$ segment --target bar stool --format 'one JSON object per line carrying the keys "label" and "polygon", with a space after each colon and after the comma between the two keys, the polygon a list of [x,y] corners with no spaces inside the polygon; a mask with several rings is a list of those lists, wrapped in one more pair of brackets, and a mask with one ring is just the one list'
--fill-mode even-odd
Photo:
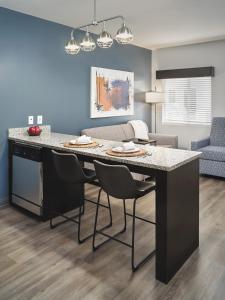
{"label": "bar stool", "polygon": [[[80,184],[83,185],[86,183],[95,184],[96,186],[96,175],[95,171],[81,167],[81,165],[76,155],[72,153],[60,153],[53,150],[52,149],[53,161],[58,178],[63,182],[67,184],[68,190],[71,186]],[[58,211],[51,211],[54,215],[53,217],[51,213],[50,224],[50,228],[52,229],[68,221],[74,222],[74,223],[78,224],[78,242],[82,243],[88,239],[93,236],[93,233],[89,235],[82,239],[80,234],[81,228],[81,217],[84,213],[85,201],[87,201],[96,204],[94,201],[82,198],[82,199],[78,198],[74,194],[74,206],[73,204],[74,209],[79,208],[78,214],[72,217],[69,217],[63,214]],[[108,206],[101,204],[101,205],[109,210],[110,221],[108,225],[107,225],[102,229],[112,226],[112,215],[111,211],[110,202],[108,202]],[[59,216],[63,217],[65,220],[53,226],[53,218]],[[78,220],[75,219],[78,217]]]}
{"label": "bar stool", "polygon": [[[134,180],[129,170],[126,166],[122,165],[111,165],[105,164],[95,160],[94,163],[97,177],[99,180],[101,187],[99,191],[96,212],[94,229],[93,240],[93,251],[97,250],[101,246],[107,242],[113,240],[131,248],[131,261],[132,271],[135,271],[149,259],[155,254],[155,250],[151,252],[145,257],[137,264],[135,264],[135,221],[137,218],[141,220],[155,225],[156,223],[137,216],[136,215],[136,203],[138,199],[147,194],[155,190],[156,188],[154,183]],[[124,226],[122,230],[113,235],[110,235],[103,232],[104,229],[97,230],[97,225],[99,209],[100,199],[102,190],[106,192],[108,201],[110,203],[109,195],[110,196],[123,200],[124,222]],[[132,216],[132,240],[131,244],[125,242],[117,238],[118,235],[122,233],[126,230],[126,216]],[[126,213],[126,199],[134,199],[133,204],[133,214]],[[99,234],[109,238],[96,246],[95,243],[96,234]]]}

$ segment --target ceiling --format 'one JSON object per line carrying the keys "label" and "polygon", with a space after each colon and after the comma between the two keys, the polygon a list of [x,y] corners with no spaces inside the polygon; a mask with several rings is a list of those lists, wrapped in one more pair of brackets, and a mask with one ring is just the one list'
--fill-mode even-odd
{"label": "ceiling", "polygon": [[[128,23],[131,27],[135,37],[133,44],[150,49],[154,49],[172,46],[195,43],[214,40],[225,39],[225,0],[140,0],[136,1],[132,0],[97,0],[97,18],[105,18],[120,14],[124,15]],[[89,23],[92,18],[93,12],[93,0],[0,0],[0,6],[59,23],[73,27]],[[118,21],[114,21],[108,27],[109,31],[114,34],[119,25]]]}

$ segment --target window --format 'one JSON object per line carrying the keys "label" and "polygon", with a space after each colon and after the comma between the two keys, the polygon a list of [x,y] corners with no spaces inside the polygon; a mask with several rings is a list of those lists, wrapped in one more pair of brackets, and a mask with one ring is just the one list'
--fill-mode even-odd
{"label": "window", "polygon": [[211,81],[211,77],[194,77],[190,78],[180,78],[166,79],[164,80],[165,98],[165,102],[163,106],[162,117],[162,121],[168,123],[175,123],[198,124],[207,124],[211,123],[211,102],[212,98]]}

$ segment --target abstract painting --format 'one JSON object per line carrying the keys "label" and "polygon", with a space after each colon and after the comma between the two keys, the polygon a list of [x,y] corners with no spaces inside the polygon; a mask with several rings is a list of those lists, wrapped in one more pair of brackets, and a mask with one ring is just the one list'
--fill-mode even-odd
{"label": "abstract painting", "polygon": [[117,116],[132,115],[134,114],[134,72],[129,72],[109,69],[93,67],[91,69],[91,118],[96,118]]}

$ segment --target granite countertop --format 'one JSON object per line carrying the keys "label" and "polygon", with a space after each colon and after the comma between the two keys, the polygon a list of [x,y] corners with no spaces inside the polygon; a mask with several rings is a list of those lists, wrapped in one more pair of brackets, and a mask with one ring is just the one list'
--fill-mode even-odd
{"label": "granite countertop", "polygon": [[33,137],[28,135],[26,129],[28,128],[13,128],[9,130],[8,138],[15,141],[25,143],[31,145],[41,146],[51,148],[68,151],[76,153],[95,157],[96,158],[106,158],[109,160],[127,163],[133,165],[137,165],[149,168],[157,169],[167,171],[171,171],[182,165],[195,159],[200,156],[201,152],[168,148],[158,147],[146,145],[137,145],[141,148],[144,148],[150,155],[143,157],[113,157],[106,154],[106,150],[121,144],[121,142],[111,141],[106,140],[96,139],[102,147],[90,148],[75,148],[73,149],[64,147],[63,144],[77,138],[77,136],[70,135],[51,132],[50,126],[42,126],[42,132],[41,136],[37,137]]}

